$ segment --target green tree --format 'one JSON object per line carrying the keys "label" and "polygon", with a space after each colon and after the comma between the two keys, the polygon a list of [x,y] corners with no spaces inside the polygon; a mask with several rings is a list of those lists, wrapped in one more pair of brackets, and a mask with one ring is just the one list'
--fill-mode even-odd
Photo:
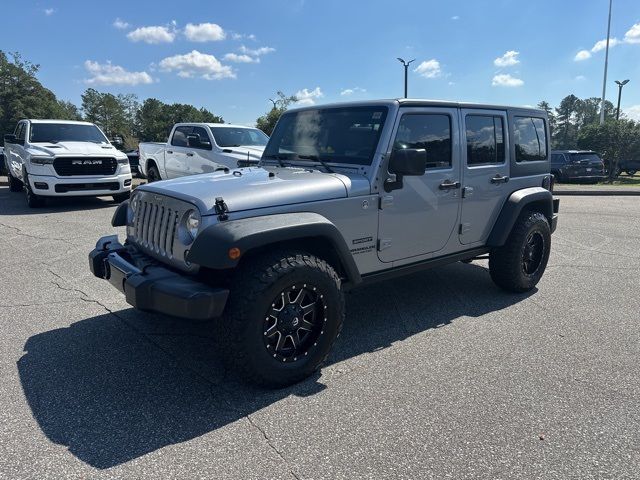
{"label": "green tree", "polygon": [[70,103],[59,101],[53,93],[39,82],[36,76],[40,66],[23,59],[19,53],[8,54],[0,50],[0,134],[5,134],[13,131],[17,122],[24,118],[37,118],[78,119],[78,109]]}
{"label": "green tree", "polygon": [[580,101],[575,95],[571,94],[562,99],[561,103],[556,109],[557,126],[554,139],[554,143],[558,149],[568,149],[575,148],[576,144],[577,128],[575,121],[578,108]]}
{"label": "green tree", "polygon": [[291,104],[297,102],[298,100],[296,96],[286,96],[282,91],[277,91],[277,100],[269,99],[273,104],[272,109],[256,120],[256,126],[268,135],[271,135],[276,124],[280,117],[288,108]]}
{"label": "green tree", "polygon": [[105,93],[99,92],[92,88],[88,88],[82,95],[82,109],[84,113],[84,118],[90,122],[95,123],[101,127],[109,138],[121,137],[122,138],[134,138],[136,127],[136,115],[138,108],[138,104],[137,97],[132,94],[122,94],[114,95],[110,93]]}
{"label": "green tree", "polygon": [[547,113],[549,121],[549,128],[552,139],[556,128],[556,117],[554,112],[552,108],[548,102],[543,100],[537,104],[537,108],[543,110]]}

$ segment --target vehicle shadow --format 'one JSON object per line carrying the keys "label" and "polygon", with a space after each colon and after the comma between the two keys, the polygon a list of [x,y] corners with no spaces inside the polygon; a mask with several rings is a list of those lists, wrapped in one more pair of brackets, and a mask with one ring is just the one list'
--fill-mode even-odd
{"label": "vehicle shadow", "polygon": [[111,197],[75,197],[53,198],[47,199],[45,206],[40,208],[28,208],[24,193],[18,192],[10,192],[5,177],[0,178],[0,179],[0,215],[27,215],[48,213],[65,212],[114,207],[116,204]]}
{"label": "vehicle shadow", "polygon": [[[216,353],[217,346],[210,323],[199,324],[187,323],[161,316],[146,315],[130,309],[86,319],[64,328],[45,332],[29,338],[24,347],[25,353],[17,363],[21,383],[29,405],[41,429],[52,442],[67,446],[72,454],[93,467],[104,469],[124,463],[166,446],[186,441],[216,430],[291,395],[307,397],[325,389],[321,373],[292,387],[279,390],[263,390],[244,385],[225,371]],[[492,284],[486,269],[476,264],[459,264],[365,287],[347,294],[347,316],[344,327],[325,368],[328,383],[342,375],[349,375],[349,363],[362,354],[378,351],[426,330],[443,327],[455,321],[474,321],[485,314],[506,308],[530,296],[503,293]]]}

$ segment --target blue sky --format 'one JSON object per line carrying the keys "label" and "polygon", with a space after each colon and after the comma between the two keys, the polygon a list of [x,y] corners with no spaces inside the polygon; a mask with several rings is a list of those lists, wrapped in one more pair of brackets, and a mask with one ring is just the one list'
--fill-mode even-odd
{"label": "blue sky", "polygon": [[[404,72],[396,57],[415,59],[410,72],[409,97],[530,105],[544,99],[556,106],[560,99],[571,92],[580,97],[601,96],[604,52],[595,44],[606,37],[607,0],[452,0],[444,1],[410,0],[379,1],[317,0],[221,1],[81,1],[72,0],[26,1],[3,4],[3,26],[0,32],[0,49],[21,52],[25,58],[41,65],[40,80],[61,98],[80,104],[80,95],[88,86],[115,93],[135,93],[142,99],[149,97],[206,107],[231,122],[250,124],[271,106],[269,100],[279,89],[288,94],[298,93],[304,104],[402,96]],[[622,106],[640,120],[640,0],[614,0],[612,32],[618,43],[611,48],[607,97],[615,103],[617,92],[613,79],[632,79],[624,90]]]}

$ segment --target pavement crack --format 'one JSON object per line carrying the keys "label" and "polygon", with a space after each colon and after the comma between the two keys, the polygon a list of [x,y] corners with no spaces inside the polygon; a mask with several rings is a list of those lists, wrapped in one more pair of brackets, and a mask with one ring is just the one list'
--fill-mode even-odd
{"label": "pavement crack", "polygon": [[246,417],[249,423],[259,432],[260,432],[268,445],[285,464],[289,472],[296,480],[300,480],[300,478],[295,472],[292,467],[283,455],[277,448],[273,443],[270,438],[267,434],[265,430],[260,427],[256,422],[255,423],[249,414]]}
{"label": "pavement crack", "polygon": [[30,234],[26,233],[20,228],[9,225],[0,222],[0,227],[8,228],[15,231],[15,234],[21,236],[38,240],[47,241],[59,241],[74,247],[80,246],[64,238],[47,237],[43,237]]}

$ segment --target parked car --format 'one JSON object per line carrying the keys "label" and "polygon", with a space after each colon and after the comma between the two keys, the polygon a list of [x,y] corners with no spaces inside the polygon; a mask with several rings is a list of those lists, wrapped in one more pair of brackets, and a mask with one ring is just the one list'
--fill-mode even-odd
{"label": "parked car", "polygon": [[89,257],[91,272],[119,289],[133,307],[190,319],[218,318],[224,360],[250,380],[263,385],[284,386],[306,378],[322,364],[343,325],[345,291],[368,283],[488,254],[490,276],[499,287],[512,292],[530,292],[542,277],[547,263],[559,205],[550,192],[549,132],[546,112],[537,109],[404,99],[309,107],[288,111],[282,115],[264,152],[260,168],[239,168],[140,186],[114,213],[112,225],[126,227],[126,239],[122,245],[114,235],[101,238]]}
{"label": "parked car", "polygon": [[151,182],[158,180],[175,178],[186,175],[212,172],[223,169],[236,168],[239,162],[244,165],[258,163],[269,137],[257,128],[227,124],[187,123],[180,123],[173,126],[168,143],[141,142],[139,146],[140,158],[140,171]]}
{"label": "parked car", "polygon": [[19,121],[13,134],[4,136],[10,190],[14,192],[25,191],[28,205],[32,207],[42,206],[46,198],[72,196],[112,196],[115,201],[120,202],[128,198],[130,193],[132,178],[127,156],[111,145],[103,133],[96,125],[86,122],[55,120],[27,120]]}
{"label": "parked car", "polygon": [[0,175],[6,175],[7,173],[5,160],[4,151],[4,147],[0,147]]}
{"label": "parked car", "polygon": [[640,159],[635,159],[631,160],[620,160],[618,163],[618,174],[624,172],[631,176],[636,174],[637,171],[640,171]]}
{"label": "parked car", "polygon": [[604,162],[598,153],[586,150],[556,150],[551,152],[551,172],[557,182],[573,182],[596,183],[606,178],[606,171]]}

